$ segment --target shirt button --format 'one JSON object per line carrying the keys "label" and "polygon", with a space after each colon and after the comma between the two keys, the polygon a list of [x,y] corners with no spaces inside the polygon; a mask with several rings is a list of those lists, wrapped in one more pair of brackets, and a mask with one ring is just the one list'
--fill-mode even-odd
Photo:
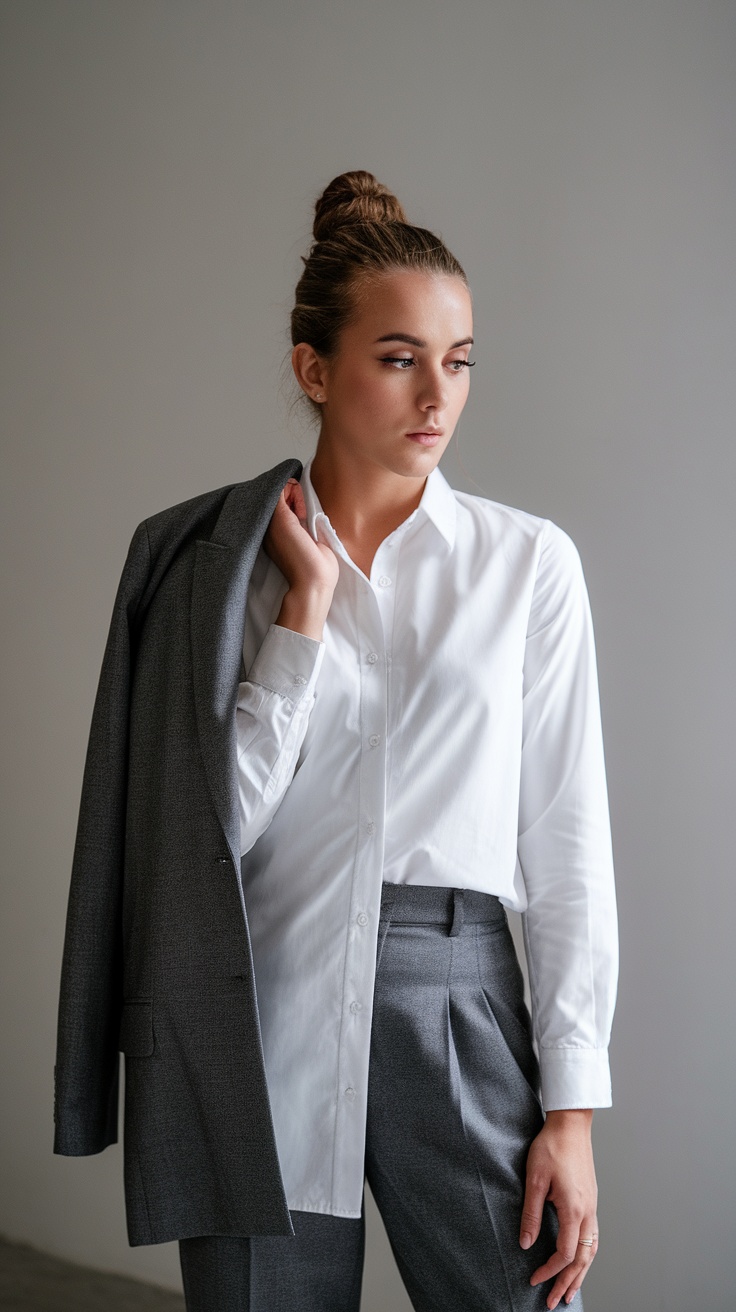
{"label": "shirt button", "polygon": [[306,684],[307,680],[304,676],[300,675],[296,675],[293,681],[295,684],[302,685]]}
{"label": "shirt button", "polygon": [[348,1086],[345,1090],[345,1095],[350,1101],[354,1100],[356,1093],[355,1089],[351,1086]]}
{"label": "shirt button", "polygon": [[375,822],[369,820],[366,824],[366,828],[367,832],[372,834],[375,830]]}
{"label": "shirt button", "polygon": [[369,737],[369,742],[372,747],[378,746],[381,740],[379,734],[374,734]]}
{"label": "shirt button", "polygon": [[367,657],[368,663],[373,664],[377,662],[379,658],[377,652],[370,652]]}
{"label": "shirt button", "polygon": [[378,582],[379,586],[384,587],[390,586],[391,582],[391,578],[387,576],[383,575],[379,577]]}
{"label": "shirt button", "polygon": [[357,921],[362,927],[368,923],[368,915],[364,912],[360,912],[357,917]]}
{"label": "shirt button", "polygon": [[350,1011],[354,1014],[360,1011],[361,1007],[360,1003],[356,1001],[352,1001],[350,1005]]}

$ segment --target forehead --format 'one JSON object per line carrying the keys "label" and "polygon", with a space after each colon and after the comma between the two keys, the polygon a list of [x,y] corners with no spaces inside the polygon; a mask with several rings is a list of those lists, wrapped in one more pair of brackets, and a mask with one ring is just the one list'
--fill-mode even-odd
{"label": "forehead", "polygon": [[410,335],[440,346],[472,335],[472,305],[469,290],[460,277],[427,273],[415,270],[396,270],[372,278],[356,289],[355,314],[343,332],[354,340],[375,340],[392,332]]}

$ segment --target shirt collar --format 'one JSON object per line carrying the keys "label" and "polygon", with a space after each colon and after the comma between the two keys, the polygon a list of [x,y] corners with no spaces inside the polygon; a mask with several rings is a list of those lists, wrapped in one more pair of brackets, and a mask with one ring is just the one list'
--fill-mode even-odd
{"label": "shirt collar", "polygon": [[[448,549],[452,549],[455,540],[457,505],[454,492],[437,465],[427,477],[421,499],[415,510],[404,523],[407,527],[418,519],[424,517],[431,522],[447,544]],[[330,532],[335,532],[322,508],[311,480],[310,472],[312,461],[312,456],[304,464],[300,483],[305,501],[308,528],[313,539],[318,541],[318,528],[321,523]]]}

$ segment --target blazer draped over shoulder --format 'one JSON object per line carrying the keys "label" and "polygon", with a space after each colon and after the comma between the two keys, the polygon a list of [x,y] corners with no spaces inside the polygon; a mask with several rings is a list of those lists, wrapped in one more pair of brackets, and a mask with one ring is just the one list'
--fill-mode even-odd
{"label": "blazer draped over shoulder", "polygon": [[222,487],[143,520],[133,536],[117,593],[92,717],[74,854],[62,966],[55,1075],[55,1152],[66,1155],[95,1154],[117,1140],[120,1050],[125,1054],[124,1174],[128,1236],[132,1247],[202,1235],[293,1234],[279,1164],[265,1074],[249,931],[241,881],[235,714],[242,659],[246,597],[253,565],[285,482],[303,472],[301,462],[290,458],[250,481]]}

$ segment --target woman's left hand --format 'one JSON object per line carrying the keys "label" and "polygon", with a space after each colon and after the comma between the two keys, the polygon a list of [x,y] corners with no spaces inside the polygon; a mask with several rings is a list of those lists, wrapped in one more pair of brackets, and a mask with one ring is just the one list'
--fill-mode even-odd
{"label": "woman's left hand", "polygon": [[[592,1109],[568,1109],[548,1112],[542,1129],[530,1146],[526,1170],[526,1187],[520,1237],[521,1248],[529,1248],[538,1239],[545,1200],[551,1201],[557,1212],[559,1223],[556,1251],[531,1275],[532,1286],[557,1276],[547,1299],[547,1308],[555,1309],[563,1296],[569,1304],[581,1285],[598,1247],[597,1188],[591,1141]],[[581,1244],[581,1240],[592,1238],[592,1244]]]}

